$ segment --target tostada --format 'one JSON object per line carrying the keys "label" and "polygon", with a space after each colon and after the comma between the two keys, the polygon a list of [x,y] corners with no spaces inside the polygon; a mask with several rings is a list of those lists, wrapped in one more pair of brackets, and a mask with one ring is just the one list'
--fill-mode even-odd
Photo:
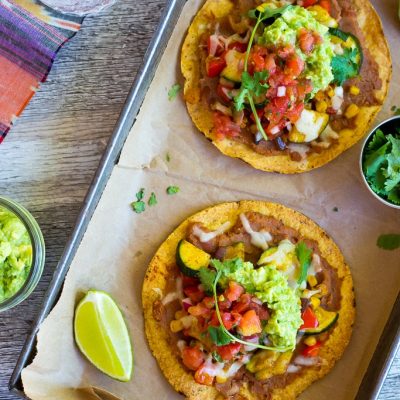
{"label": "tostada", "polygon": [[327,374],[342,355],[350,339],[355,312],[352,276],[338,248],[322,229],[304,215],[281,205],[259,201],[243,201],[220,204],[206,209],[188,218],[168,237],[155,254],[145,276],[142,295],[146,335],[152,352],[166,378],[175,389],[190,399],[293,399],[312,383]]}
{"label": "tostada", "polygon": [[356,143],[366,132],[385,99],[391,74],[391,58],[379,17],[368,0],[324,0],[270,1],[265,3],[255,0],[207,0],[192,22],[182,48],[181,67],[185,81],[184,96],[190,116],[198,129],[224,154],[241,159],[260,170],[287,173],[300,173],[322,166]]}

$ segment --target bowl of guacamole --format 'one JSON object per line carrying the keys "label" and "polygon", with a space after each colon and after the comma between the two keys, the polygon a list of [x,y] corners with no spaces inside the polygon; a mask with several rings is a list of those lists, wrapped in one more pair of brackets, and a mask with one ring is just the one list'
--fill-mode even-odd
{"label": "bowl of guacamole", "polygon": [[43,271],[45,255],[45,247],[43,237],[39,227],[36,221],[33,217],[26,209],[10,199],[0,197],[0,311],[4,311],[18,304],[30,295],[39,281]]}

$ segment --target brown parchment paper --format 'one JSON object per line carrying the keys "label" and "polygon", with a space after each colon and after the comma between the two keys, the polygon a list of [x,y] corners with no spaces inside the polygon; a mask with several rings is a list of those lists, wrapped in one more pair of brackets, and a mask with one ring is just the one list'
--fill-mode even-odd
{"label": "brown parchment paper", "polygon": [[[318,400],[334,395],[335,400],[349,400],[354,398],[400,287],[400,251],[384,251],[376,247],[376,239],[381,233],[398,232],[400,228],[400,212],[385,206],[372,197],[362,183],[358,165],[360,143],[329,164],[317,170],[296,176],[285,176],[257,171],[238,160],[223,156],[193,127],[181,98],[171,102],[167,98],[168,89],[179,80],[179,56],[180,46],[189,23],[202,1],[189,0],[174,31],[136,122],[125,145],[119,164],[114,170],[68,273],[60,300],[42,325],[38,337],[37,355],[32,364],[24,370],[22,376],[25,392],[33,400],[56,400],[111,399],[109,393],[126,400],[145,399],[180,399],[161,374],[148,348],[144,335],[141,305],[141,287],[146,268],[158,246],[181,221],[198,210],[219,202],[246,199],[261,199],[279,202],[303,212],[323,227],[339,245],[353,273],[357,303],[357,316],[352,340],[343,357],[327,377],[311,386],[300,398]],[[100,373],[82,357],[74,344],[72,322],[76,301],[90,288],[106,290],[117,300],[125,316],[133,340],[135,369],[132,381],[128,383],[116,382]],[[388,100],[378,119],[382,120],[391,114],[390,107],[396,105],[400,88],[400,50],[399,41],[400,27],[397,17],[397,0],[377,1],[375,5],[383,20],[386,34],[390,42],[394,66],[394,75]],[[148,194],[155,190],[159,204],[138,216],[128,207],[135,194],[143,186]],[[170,185],[178,185],[182,191],[176,196],[167,196],[164,189]],[[172,160],[166,162],[167,152]]]}

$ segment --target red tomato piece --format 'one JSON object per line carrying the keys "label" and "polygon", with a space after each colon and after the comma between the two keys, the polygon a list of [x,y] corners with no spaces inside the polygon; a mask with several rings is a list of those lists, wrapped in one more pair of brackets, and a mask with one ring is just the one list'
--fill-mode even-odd
{"label": "red tomato piece", "polygon": [[303,60],[299,57],[297,55],[293,55],[286,61],[286,65],[285,72],[290,75],[294,79],[299,76],[304,69],[305,64]]}
{"label": "red tomato piece", "polygon": [[240,126],[234,123],[229,116],[224,115],[219,112],[214,112],[214,125],[216,132],[217,139],[222,139],[226,137],[235,137],[239,135],[240,131]]}
{"label": "red tomato piece", "polygon": [[220,322],[219,321],[217,315],[215,311],[213,311],[212,314],[211,318],[209,322],[209,326],[213,326],[216,327],[220,326]]}
{"label": "red tomato piece", "polygon": [[194,378],[197,383],[209,386],[211,386],[213,385],[214,377],[211,376],[204,372],[203,367],[200,367],[195,373]]}
{"label": "red tomato piece", "polygon": [[205,296],[205,294],[203,290],[199,289],[198,285],[196,286],[189,286],[183,289],[184,292],[186,296],[190,298],[193,303],[199,303]]}
{"label": "red tomato piece", "polygon": [[262,320],[268,320],[270,316],[268,309],[264,306],[253,302],[250,305],[250,309],[253,309],[257,314],[261,321]]}
{"label": "red tomato piece", "polygon": [[285,46],[280,48],[277,52],[278,56],[283,59],[287,59],[290,56],[294,54],[295,50],[293,46],[291,45],[287,45]]}
{"label": "red tomato piece", "polygon": [[277,67],[276,65],[275,58],[272,54],[270,54],[265,57],[265,69],[269,71],[270,74],[273,74],[275,71]]}
{"label": "red tomato piece", "polygon": [[306,8],[316,4],[318,0],[303,0],[302,3],[303,7],[305,7]]}
{"label": "red tomato piece", "polygon": [[221,346],[218,346],[216,350],[223,360],[226,361],[232,360],[235,355],[239,352],[241,348],[241,344],[236,342]]}
{"label": "red tomato piece", "polygon": [[301,114],[304,109],[304,104],[303,102],[299,102],[299,103],[293,106],[286,112],[286,116],[289,120],[291,123],[295,123],[300,117]]}
{"label": "red tomato piece", "polygon": [[194,371],[198,369],[204,362],[205,357],[203,353],[199,348],[195,347],[185,347],[182,352],[182,360],[184,365],[189,369]]}
{"label": "red tomato piece", "polygon": [[256,53],[251,55],[251,63],[253,64],[255,73],[256,72],[260,72],[264,70],[265,68],[265,62],[264,58],[260,55]]}
{"label": "red tomato piece", "polygon": [[249,309],[249,307],[251,300],[251,295],[247,293],[243,294],[242,294],[238,300],[232,308],[232,312],[239,313],[241,314],[245,312]]}
{"label": "red tomato piece", "polygon": [[317,342],[315,345],[311,346],[307,346],[303,349],[302,354],[303,356],[308,357],[316,357],[319,353],[322,343],[318,341]]}
{"label": "red tomato piece", "polygon": [[330,0],[320,0],[318,4],[322,7],[328,11],[329,14],[331,11],[331,4]]}
{"label": "red tomato piece", "polygon": [[250,336],[261,332],[262,330],[261,324],[259,318],[254,310],[248,310],[243,316],[239,324],[239,329],[240,333],[244,336]]}
{"label": "red tomato piece", "polygon": [[240,322],[241,318],[242,320],[242,315],[240,313],[234,312],[232,310],[231,316],[232,314],[233,322],[233,326],[237,326]]}
{"label": "red tomato piece", "polygon": [[300,327],[300,331],[302,329],[315,328],[319,326],[318,320],[314,312],[310,306],[303,311],[302,316],[303,323]]}
{"label": "red tomato piece", "polygon": [[233,302],[234,301],[238,300],[240,296],[244,293],[244,288],[240,285],[237,283],[233,281],[230,281],[229,284],[228,288],[225,291],[225,295],[229,301]]}
{"label": "red tomato piece", "polygon": [[195,306],[193,306],[189,307],[188,312],[189,314],[197,317],[200,316],[205,316],[209,315],[210,311],[204,304],[200,303],[199,303]]}
{"label": "red tomato piece", "polygon": [[232,329],[234,321],[233,320],[231,313],[227,312],[223,312],[222,314],[221,312],[221,317],[223,324],[227,330],[228,330]]}
{"label": "red tomato piece", "polygon": [[310,31],[306,29],[302,28],[301,30],[300,28],[299,39],[299,44],[300,48],[303,52],[304,53],[309,54],[313,51],[315,43],[315,39],[313,33]]}
{"label": "red tomato piece", "polygon": [[226,66],[226,62],[224,58],[222,57],[208,57],[206,61],[206,66],[207,76],[212,78],[213,77],[217,77],[222,71],[225,67]]}

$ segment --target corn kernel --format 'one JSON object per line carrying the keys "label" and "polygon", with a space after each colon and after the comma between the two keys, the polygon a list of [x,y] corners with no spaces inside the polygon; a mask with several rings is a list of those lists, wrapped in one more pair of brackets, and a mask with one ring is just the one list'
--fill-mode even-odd
{"label": "corn kernel", "polygon": [[360,93],[360,89],[356,86],[352,85],[349,90],[350,94],[354,95],[358,95]]}
{"label": "corn kernel", "polygon": [[312,308],[315,309],[317,309],[319,306],[321,301],[320,300],[318,297],[312,296],[310,300]]}
{"label": "corn kernel", "polygon": [[329,87],[327,91],[328,96],[332,98],[335,94],[335,92],[333,88],[331,87]]}
{"label": "corn kernel", "polygon": [[353,45],[353,41],[351,37],[352,36],[349,36],[346,41],[346,42],[343,43],[343,46],[347,48],[351,48]]}
{"label": "corn kernel", "polygon": [[176,333],[182,330],[183,329],[183,325],[181,321],[179,320],[174,320],[170,322],[170,328],[173,333]]}
{"label": "corn kernel", "polygon": [[216,382],[222,384],[226,382],[227,380],[227,378],[223,376],[217,376],[216,378]]}
{"label": "corn kernel", "polygon": [[315,276],[311,275],[310,274],[307,278],[307,281],[311,287],[317,286],[318,282]]}
{"label": "corn kernel", "polygon": [[328,105],[326,101],[322,100],[323,101],[317,101],[316,106],[316,110],[321,113],[324,113],[327,109]]}
{"label": "corn kernel", "polygon": [[304,338],[304,343],[308,346],[314,346],[317,342],[316,338],[314,336],[310,336],[305,339]]}
{"label": "corn kernel", "polygon": [[324,100],[325,96],[325,93],[321,90],[317,92],[315,96],[315,99],[318,101],[320,101]]}
{"label": "corn kernel", "polygon": [[222,302],[226,299],[225,298],[223,294],[222,294],[218,297],[218,301]]}
{"label": "corn kernel", "polygon": [[345,117],[348,119],[350,119],[356,116],[359,112],[359,107],[355,104],[350,104],[347,108],[345,112]]}
{"label": "corn kernel", "polygon": [[180,319],[185,316],[187,315],[185,311],[181,310],[179,310],[175,312],[175,318],[176,320]]}

